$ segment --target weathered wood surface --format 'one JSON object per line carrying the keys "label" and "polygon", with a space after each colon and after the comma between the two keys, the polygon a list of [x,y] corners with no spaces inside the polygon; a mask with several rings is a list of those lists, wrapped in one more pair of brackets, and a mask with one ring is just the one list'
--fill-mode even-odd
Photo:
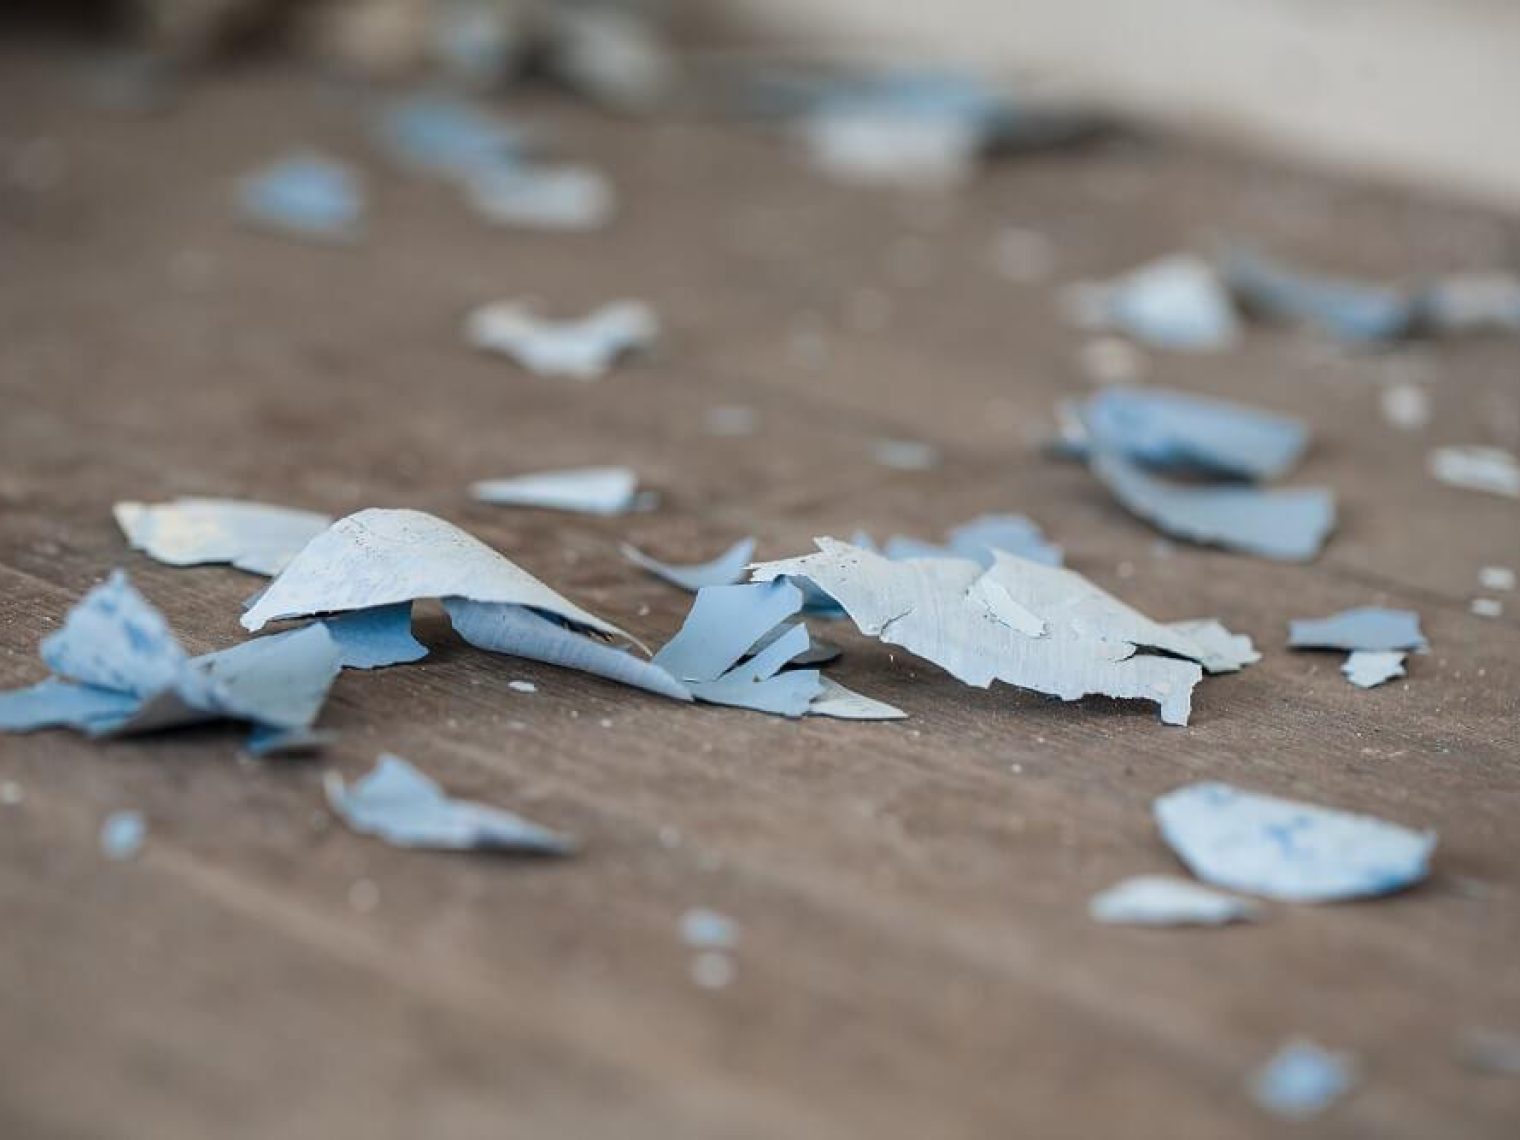
{"label": "weathered wood surface", "polygon": [[[1218,615],[1267,650],[1262,665],[1201,686],[1192,727],[1170,730],[1141,708],[974,691],[847,632],[839,679],[912,712],[901,725],[800,722],[670,703],[573,674],[469,651],[428,616],[426,663],[338,681],[325,721],[343,735],[325,763],[238,764],[229,729],[96,746],[63,732],[0,739],[0,776],[24,789],[24,803],[0,808],[0,1133],[8,1137],[748,1137],[1269,1136],[1285,1129],[1248,1103],[1244,1076],[1290,1034],[1360,1055],[1364,1083],[1306,1136],[1514,1136],[1520,1085],[1463,1068],[1459,1040],[1471,1026],[1520,1029],[1519,598],[1498,621],[1467,613],[1481,565],[1520,566],[1520,513],[1514,503],[1436,486],[1422,470],[1430,442],[1518,442],[1520,343],[1484,339],[1345,360],[1292,332],[1258,329],[1230,356],[1151,358],[1153,379],[1307,415],[1318,438],[1301,478],[1337,487],[1345,521],[1325,557],[1305,569],[1180,548],[1166,558],[1080,469],[1042,457],[1035,441],[1053,403],[1086,385],[1051,286],[1010,285],[988,269],[989,239],[1005,223],[1042,228],[1055,238],[1059,280],[1106,273],[1219,232],[1247,232],[1284,251],[1375,273],[1493,264],[1520,234],[1482,216],[1187,148],[1118,146],[1003,165],[945,204],[827,186],[776,141],[704,124],[627,125],[537,102],[569,152],[607,165],[624,192],[625,216],[604,236],[546,236],[485,230],[446,188],[402,178],[372,161],[350,99],[301,77],[251,71],[214,82],[164,118],[120,119],[79,104],[67,69],[12,51],[0,63],[0,265],[0,685],[37,680],[36,645],[78,592],[123,565],[196,651],[231,643],[252,579],[231,570],[161,568],[128,551],[108,515],[113,499],[221,493],[342,512],[370,505],[420,506],[460,522],[578,600],[656,642],[674,629],[686,600],[619,559],[623,538],[670,558],[706,556],[748,532],[774,557],[857,527],[930,536],[983,510],[1027,510],[1069,549],[1071,563],[1160,619]],[[1361,810],[1442,833],[1433,880],[1409,895],[1365,905],[1273,908],[1260,926],[1194,932],[1101,929],[1085,917],[1087,897],[1124,875],[1174,867],[1147,815],[1154,794],[1203,776]],[[453,790],[512,807],[587,840],[584,857],[553,866],[399,852],[342,831],[320,806],[321,768],[362,771],[382,748],[408,756]],[[462,347],[458,319],[474,302],[519,294],[569,312],[620,295],[649,299],[669,325],[662,349],[594,386],[540,381]],[[369,237],[355,249],[310,248],[239,228],[227,205],[232,178],[292,144],[317,144],[366,162],[374,195]],[[1403,682],[1362,693],[1341,680],[1337,656],[1285,653],[1285,620],[1369,601],[1418,607],[1434,646]],[[666,497],[658,513],[604,521],[494,509],[466,501],[469,480],[563,464],[630,462]],[[675,921],[689,905],[716,907],[744,924],[735,982],[719,992],[694,987]],[[1376,414],[1379,386],[1410,374],[1428,379],[1436,417],[1426,433],[1399,434]],[[153,830],[136,862],[108,864],[95,847],[101,818],[122,806],[144,810]],[[881,434],[930,440],[945,451],[938,471],[891,474],[871,464],[868,443]],[[762,429],[742,440],[706,435],[706,410],[729,402],[756,407]],[[348,891],[361,878],[379,885],[379,907],[356,912]],[[50,146],[59,169],[45,190],[24,184]],[[797,346],[815,324],[827,351],[818,361]]]}

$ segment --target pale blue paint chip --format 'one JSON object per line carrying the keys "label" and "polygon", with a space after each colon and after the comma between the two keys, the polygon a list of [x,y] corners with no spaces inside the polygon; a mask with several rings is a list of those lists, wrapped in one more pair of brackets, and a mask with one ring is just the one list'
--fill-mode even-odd
{"label": "pale blue paint chip", "polygon": [[1185,786],[1157,798],[1152,810],[1165,841],[1196,877],[1215,886],[1283,901],[1316,903],[1380,896],[1401,890],[1425,879],[1437,840],[1434,832],[1417,832],[1379,819],[1245,791],[1223,783],[1205,782]]}
{"label": "pale blue paint chip", "polygon": [[1289,643],[1290,648],[1359,651],[1422,650],[1428,648],[1428,643],[1420,628],[1420,618],[1417,612],[1381,607],[1356,607],[1324,618],[1290,620]]}
{"label": "pale blue paint chip", "polygon": [[1326,1050],[1311,1041],[1295,1040],[1285,1045],[1256,1073],[1251,1082],[1251,1093],[1258,1105],[1275,1115],[1294,1120],[1308,1119],[1323,1113],[1351,1089],[1355,1079],[1355,1068],[1349,1057]]}
{"label": "pale blue paint chip", "polygon": [[447,850],[483,850],[554,856],[570,855],[576,849],[573,841],[514,814],[492,806],[448,797],[438,785],[401,757],[383,753],[370,773],[347,787],[337,773],[328,773],[325,792],[332,809],[352,830],[380,838],[393,846]]}
{"label": "pale blue paint chip", "polygon": [[115,861],[123,861],[135,857],[141,849],[147,837],[147,824],[141,813],[134,811],[118,811],[107,817],[102,826],[99,837],[100,851],[108,858]]}
{"label": "pale blue paint chip", "polygon": [[412,631],[412,603],[404,602],[351,612],[323,622],[337,646],[342,667],[365,670],[418,661],[428,656],[428,649],[414,638]]}
{"label": "pale blue paint chip", "polygon": [[1302,421],[1231,402],[1167,390],[1113,388],[1098,393],[1079,409],[1091,449],[1117,453],[1136,463],[1155,468],[1252,481],[1271,480],[1284,475],[1298,463],[1309,443],[1309,430]]}
{"label": "pale blue paint chip", "polygon": [[1334,495],[1329,489],[1316,487],[1269,489],[1241,486],[1198,486],[1159,479],[1117,454],[1097,453],[1091,458],[1090,469],[1128,511],[1174,537],[1280,561],[1308,562],[1317,556],[1335,526],[1336,514]]}
{"label": "pale blue paint chip", "polygon": [[661,561],[628,544],[622,546],[622,552],[627,559],[659,578],[686,591],[694,593],[707,586],[730,585],[742,582],[746,568],[752,560],[756,544],[753,536],[741,540],[710,561],[696,564],[672,564]]}
{"label": "pale blue paint chip", "polygon": [[1407,336],[1417,318],[1417,307],[1411,294],[1401,289],[1301,272],[1250,250],[1236,249],[1222,260],[1222,273],[1227,285],[1241,305],[1268,318],[1313,324],[1338,339],[1353,343],[1378,343]]}
{"label": "pale blue paint chip", "polygon": [[236,195],[241,213],[251,223],[292,236],[331,241],[351,241],[358,237],[364,213],[364,191],[358,178],[346,165],[316,154],[303,153],[284,158],[241,179]]}

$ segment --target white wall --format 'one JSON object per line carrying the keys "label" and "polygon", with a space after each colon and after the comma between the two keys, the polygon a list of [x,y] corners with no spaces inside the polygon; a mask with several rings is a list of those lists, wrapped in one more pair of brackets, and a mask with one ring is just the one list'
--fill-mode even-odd
{"label": "white wall", "polygon": [[748,25],[834,54],[904,56],[954,61],[993,73],[1028,74],[1158,120],[1269,143],[1313,160],[1450,189],[1520,212],[1520,0],[730,0]]}

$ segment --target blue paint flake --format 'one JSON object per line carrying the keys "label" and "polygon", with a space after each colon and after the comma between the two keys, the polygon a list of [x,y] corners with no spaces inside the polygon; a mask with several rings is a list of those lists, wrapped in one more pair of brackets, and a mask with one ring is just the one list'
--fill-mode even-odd
{"label": "blue paint flake", "polygon": [[1158,797],[1152,809],[1165,841],[1197,877],[1215,886],[1284,901],[1325,902],[1377,896],[1399,891],[1424,879],[1436,842],[1435,832],[1417,832],[1370,817],[1244,791],[1222,783],[1197,783]]}

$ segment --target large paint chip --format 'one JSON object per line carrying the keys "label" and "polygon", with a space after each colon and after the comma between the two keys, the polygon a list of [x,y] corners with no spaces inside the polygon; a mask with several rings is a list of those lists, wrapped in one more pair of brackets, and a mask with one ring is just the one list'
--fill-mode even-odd
{"label": "large paint chip", "polygon": [[1379,896],[1399,891],[1425,878],[1436,841],[1434,832],[1417,832],[1370,817],[1244,791],[1226,784],[1207,782],[1185,786],[1156,799],[1153,810],[1164,839],[1197,877],[1218,887],[1284,901],[1324,902]]}
{"label": "large paint chip", "polygon": [[157,561],[176,566],[226,563],[247,572],[268,576],[276,575],[306,543],[331,525],[333,519],[320,513],[248,501],[208,498],[186,497],[163,503],[118,502],[113,509],[114,517],[133,548],[144,552]]}
{"label": "large paint chip", "polygon": [[609,181],[595,169],[576,165],[502,165],[481,170],[470,177],[467,186],[470,202],[481,217],[496,225],[554,231],[585,231],[600,228],[611,220],[615,210],[615,194]]}
{"label": "large paint chip", "polygon": [[1410,331],[1417,314],[1410,293],[1401,289],[1299,272],[1286,265],[1245,249],[1234,250],[1222,260],[1222,272],[1226,283],[1239,302],[1248,309],[1268,318],[1311,324],[1341,340],[1355,344],[1383,342],[1405,336]]}
{"label": "large paint chip", "polygon": [[441,787],[400,757],[383,753],[371,773],[349,786],[333,771],[327,774],[325,789],[331,809],[354,831],[380,838],[393,846],[445,850],[483,850],[554,856],[570,855],[576,849],[573,841],[514,814],[491,806],[447,797]]}
{"label": "large paint chip", "polygon": [[[918,559],[899,562],[834,539],[819,538],[819,553],[758,565],[752,569],[758,581],[792,578],[809,581],[840,604],[862,632],[931,660],[964,683],[986,688],[994,679],[1071,701],[1092,694],[1156,702],[1165,723],[1186,724],[1192,690],[1203,674],[1194,660],[1205,655],[1191,640],[1144,617],[1074,573],[998,553],[990,570],[961,559]],[[1030,627],[1021,610],[1045,627],[1039,636],[1022,631]],[[1176,657],[1139,652],[1156,649]]]}

